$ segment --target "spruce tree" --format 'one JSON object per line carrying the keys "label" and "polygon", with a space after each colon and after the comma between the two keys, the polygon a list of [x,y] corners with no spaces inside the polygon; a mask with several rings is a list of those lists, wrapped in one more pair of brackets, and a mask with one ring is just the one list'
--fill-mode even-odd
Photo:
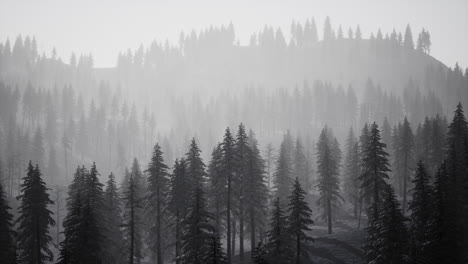
{"label": "spruce tree", "polygon": [[251,260],[251,264],[269,264],[269,262],[267,260],[267,253],[265,249],[265,247],[260,241],[256,247],[255,247],[253,251]]}
{"label": "spruce tree", "polygon": [[160,264],[162,264],[164,255],[162,242],[163,222],[167,219],[163,219],[166,217],[167,197],[169,181],[168,180],[168,166],[164,163],[163,154],[159,145],[157,143],[154,147],[153,155],[146,171],[149,174],[148,179],[148,187],[146,199],[146,213],[150,220],[149,235],[149,239],[148,243],[153,256],[153,262]]}
{"label": "spruce tree", "polygon": [[375,220],[378,215],[378,206],[380,202],[380,196],[386,185],[386,180],[389,178],[388,173],[390,171],[387,157],[388,155],[385,151],[386,145],[381,142],[380,132],[376,123],[374,122],[371,128],[370,134],[368,138],[367,145],[364,147],[362,155],[362,170],[360,178],[364,197],[368,197],[366,200],[370,201],[373,209],[372,216]]}
{"label": "spruce tree", "polygon": [[317,203],[323,210],[323,218],[327,220],[328,228],[328,233],[332,234],[332,216],[333,206],[336,206],[339,199],[343,200],[339,192],[339,163],[337,159],[336,150],[334,152],[334,141],[329,138],[331,134],[326,127],[321,132],[317,146],[317,171],[319,175],[318,184],[317,186],[320,193],[320,197],[317,201]]}
{"label": "spruce tree", "polygon": [[232,249],[231,238],[232,210],[233,180],[235,176],[235,168],[236,164],[234,148],[235,142],[232,136],[229,128],[226,128],[224,138],[221,147],[223,159],[222,157],[222,170],[223,174],[226,179],[227,192],[226,193],[226,216],[227,250],[227,257],[228,263],[231,263],[232,255],[231,251]]}
{"label": "spruce tree", "polygon": [[227,260],[220,241],[220,237],[219,237],[218,233],[213,233],[211,236],[211,241],[209,250],[207,256],[204,261],[204,263],[209,264],[226,264]]}
{"label": "spruce tree", "polygon": [[305,200],[306,192],[302,188],[297,177],[293,186],[292,192],[289,198],[288,208],[289,218],[288,225],[289,223],[289,231],[293,236],[294,241],[295,239],[295,259],[296,259],[295,263],[299,264],[301,260],[302,251],[304,242],[312,241],[312,239],[306,232],[311,230],[310,226],[314,223],[311,217],[312,211]]}
{"label": "spruce tree", "polygon": [[268,191],[265,178],[265,163],[258,148],[254,133],[250,130],[249,137],[249,146],[250,150],[248,153],[247,178],[247,183],[244,192],[246,206],[249,219],[249,225],[251,248],[252,250],[256,244],[256,235],[259,235],[264,225],[264,219],[266,215],[266,210],[268,199]]}
{"label": "spruce tree", "polygon": [[190,197],[189,196],[190,186],[187,181],[186,176],[187,176],[185,159],[181,158],[180,161],[176,159],[170,181],[170,189],[168,207],[174,218],[175,222],[175,258],[176,264],[180,264],[180,248],[182,233],[182,220],[185,219],[188,210]]}
{"label": "spruce tree", "polygon": [[128,179],[128,186],[123,195],[124,205],[123,222],[123,232],[125,241],[125,245],[127,248],[127,255],[128,263],[131,264],[135,263],[140,264],[143,257],[142,252],[142,228],[141,209],[143,208],[142,201],[142,197],[139,195],[141,191],[139,188],[138,177],[131,173]]}
{"label": "spruce tree", "polygon": [[423,256],[424,248],[428,240],[427,235],[427,227],[429,223],[430,214],[433,212],[432,203],[432,189],[429,183],[429,177],[426,172],[423,162],[419,161],[415,176],[412,181],[414,187],[410,191],[412,194],[412,199],[409,204],[408,208],[411,212],[409,229],[410,239],[410,255],[413,260],[423,262],[428,260]]}
{"label": "spruce tree", "polygon": [[267,242],[265,246],[268,255],[268,259],[269,263],[276,264],[283,264],[292,263],[294,256],[294,241],[291,234],[288,229],[289,225],[288,218],[281,207],[280,197],[279,199],[278,196],[274,202],[269,225],[270,225],[269,230],[267,233]]}
{"label": "spruce tree", "polygon": [[121,213],[121,203],[115,179],[115,177],[112,172],[108,178],[104,195],[105,207],[105,216],[107,224],[107,231],[104,235],[107,243],[105,247],[106,255],[109,259],[106,260],[107,263],[120,263],[123,256],[122,255],[121,250],[123,246],[123,237],[121,229],[122,222]]}
{"label": "spruce tree", "polygon": [[84,193],[83,193],[85,177],[86,172],[84,167],[78,167],[74,175],[72,183],[68,186],[67,209],[67,214],[63,222],[64,234],[65,238],[60,245],[60,252],[59,263],[79,263],[82,261],[83,251],[81,246],[85,239],[84,239],[82,215],[82,208],[84,204]]}
{"label": "spruce tree", "polygon": [[227,189],[226,186],[226,179],[223,174],[223,166],[222,145],[218,144],[216,148],[213,149],[210,162],[208,166],[208,179],[207,190],[208,205],[213,214],[215,225],[216,230],[221,233],[222,223],[222,215],[225,210],[226,206],[225,197]]}
{"label": "spruce tree", "polygon": [[184,228],[181,245],[180,264],[204,264],[209,257],[212,250],[210,250],[210,245],[212,245],[212,240],[214,229],[210,222],[213,218],[211,214],[206,209],[206,201],[204,197],[204,192],[201,186],[196,186],[192,193],[191,202],[188,214],[182,223]]}
{"label": "spruce tree", "polygon": [[368,234],[364,248],[365,254],[365,263],[377,263],[381,264],[406,263],[407,259],[408,245],[408,236],[405,224],[405,218],[402,213],[398,202],[395,197],[394,192],[391,186],[385,185],[382,194],[382,202],[377,217],[371,216],[368,228],[367,229]]}
{"label": "spruce tree", "polygon": [[13,215],[8,211],[12,209],[9,207],[3,187],[0,180],[0,259],[6,264],[11,264],[16,263],[16,252],[14,239],[15,235],[13,228]]}
{"label": "spruce tree", "polygon": [[48,189],[42,179],[40,170],[38,166],[34,167],[30,161],[27,171],[27,175],[23,179],[21,186],[21,190],[22,194],[17,198],[21,200],[21,204],[18,209],[19,216],[16,222],[18,223],[18,233],[17,242],[19,253],[18,258],[18,262],[23,263],[43,263],[53,260],[53,254],[49,247],[53,240],[49,233],[50,226],[54,226],[55,222],[52,217],[53,213],[47,208],[54,202],[49,198]]}
{"label": "spruce tree", "polygon": [[359,195],[360,187],[360,183],[359,179],[360,173],[360,169],[359,165],[360,159],[359,152],[359,148],[357,140],[354,135],[352,128],[351,127],[346,143],[346,152],[344,166],[344,193],[348,196],[349,200],[353,206],[354,217],[357,219],[358,217],[358,212],[360,201],[360,193]]}
{"label": "spruce tree", "polygon": [[196,186],[200,186],[204,184],[206,175],[205,169],[205,165],[201,157],[201,151],[196,142],[195,138],[193,138],[190,145],[189,150],[186,155],[187,171],[187,179],[190,183],[192,190]]}
{"label": "spruce tree", "polygon": [[284,201],[288,198],[290,188],[292,184],[292,163],[288,135],[285,135],[282,142],[280,146],[278,157],[276,163],[276,169],[274,173],[274,184],[276,191],[276,197],[280,197],[280,200]]}

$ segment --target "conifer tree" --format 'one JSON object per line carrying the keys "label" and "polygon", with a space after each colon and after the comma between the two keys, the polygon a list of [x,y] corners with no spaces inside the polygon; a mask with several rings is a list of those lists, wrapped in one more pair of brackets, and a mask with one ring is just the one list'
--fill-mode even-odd
{"label": "conifer tree", "polygon": [[409,232],[410,236],[410,255],[413,260],[423,262],[428,260],[423,255],[425,246],[428,240],[427,235],[427,227],[429,223],[430,215],[432,212],[432,189],[429,183],[429,177],[426,172],[423,162],[419,161],[415,176],[412,181],[414,187],[411,190],[412,196],[412,200],[410,201],[408,209],[411,211]]}
{"label": "conifer tree", "polygon": [[200,186],[204,184],[206,175],[205,169],[205,165],[201,157],[201,151],[196,142],[195,138],[193,138],[190,145],[189,150],[186,155],[187,171],[187,179],[190,183],[192,190],[196,186]]}
{"label": "conifer tree", "polygon": [[211,241],[209,250],[206,258],[204,262],[204,263],[211,264],[226,264],[227,262],[226,257],[221,244],[219,235],[217,233],[213,233],[211,236]]}
{"label": "conifer tree", "polygon": [[265,181],[265,163],[258,148],[254,133],[250,131],[248,139],[249,139],[249,146],[250,150],[248,153],[247,178],[247,182],[244,193],[246,206],[250,224],[249,224],[251,248],[255,248],[256,240],[256,234],[259,234],[264,225],[264,219],[266,215],[266,210],[268,199],[268,190]]}
{"label": "conifer tree", "polygon": [[367,231],[368,233],[364,249],[365,253],[365,263],[383,263],[381,264],[403,263],[407,260],[408,242],[408,236],[405,224],[404,223],[405,219],[402,213],[398,202],[395,197],[394,192],[391,186],[385,185],[382,193],[383,199],[377,217],[371,216]]}
{"label": "conifer tree", "polygon": [[317,204],[323,209],[323,217],[327,220],[328,226],[328,233],[332,234],[332,214],[333,208],[331,207],[336,205],[339,199],[343,200],[339,192],[339,165],[335,151],[333,149],[334,147],[332,139],[329,139],[330,134],[326,126],[321,132],[317,146],[317,170],[319,175],[318,184],[317,186],[320,193],[320,198],[317,200]]}
{"label": "conifer tree", "polygon": [[231,239],[231,235],[232,207],[233,182],[236,163],[235,162],[235,155],[234,148],[235,142],[232,136],[229,128],[226,128],[224,138],[221,147],[223,159],[222,164],[223,162],[223,174],[226,179],[227,192],[226,193],[226,216],[227,250],[227,257],[228,263],[231,263],[232,254],[231,253],[232,248]]}
{"label": "conifer tree", "polygon": [[8,211],[12,209],[8,204],[5,193],[3,189],[2,183],[0,181],[0,259],[6,264],[11,264],[16,263],[16,252],[14,238],[15,234],[13,228],[13,215]]}
{"label": "conifer tree", "polygon": [[378,216],[378,206],[380,202],[380,196],[386,185],[386,180],[389,178],[388,173],[390,171],[387,157],[388,155],[385,150],[386,145],[381,142],[380,132],[376,123],[374,122],[371,127],[370,134],[367,141],[368,141],[363,150],[362,157],[362,170],[360,178],[361,182],[361,187],[363,191],[363,195],[370,201],[373,209],[372,216],[375,220]]}
{"label": "conifer tree", "polygon": [[210,223],[213,218],[211,214],[206,209],[206,201],[204,197],[204,192],[201,186],[196,186],[192,193],[191,202],[188,215],[183,221],[184,231],[182,238],[181,247],[180,264],[204,264],[212,252],[210,249],[210,245],[212,245],[212,240],[214,228]]}
{"label": "conifer tree", "polygon": [[284,201],[288,198],[290,188],[292,184],[292,163],[288,135],[285,135],[282,142],[280,146],[278,157],[276,163],[276,169],[274,173],[274,183],[276,191],[276,197],[280,197],[280,200]]}
{"label": "conifer tree", "polygon": [[310,178],[309,180],[310,175],[307,175],[307,163],[306,156],[304,152],[304,147],[303,147],[301,139],[298,137],[295,144],[293,163],[292,174],[293,178],[297,178],[300,180],[301,186],[303,186],[305,191],[307,192],[309,191],[308,187],[310,186]]}
{"label": "conifer tree", "polygon": [[413,163],[412,157],[414,153],[413,146],[414,148],[414,138],[413,134],[411,130],[411,126],[406,117],[405,118],[403,124],[399,132],[399,144],[397,152],[397,158],[402,160],[398,163],[402,166],[400,169],[403,184],[402,197],[403,195],[402,208],[403,214],[407,213],[406,212],[407,196],[407,192],[409,177],[409,173]]}
{"label": "conifer tree", "polygon": [[223,166],[222,145],[218,144],[216,148],[213,150],[208,168],[208,190],[207,195],[209,207],[213,214],[214,219],[215,223],[215,229],[221,233],[222,223],[222,212],[224,212],[226,207],[225,199],[226,191],[226,179],[223,174]]}
{"label": "conifer tree", "polygon": [[83,191],[85,178],[85,167],[78,167],[74,175],[73,181],[68,187],[67,210],[67,214],[63,222],[64,231],[63,232],[65,237],[60,246],[60,252],[59,263],[65,264],[70,263],[79,263],[82,259],[83,253],[81,245],[84,240],[83,231],[82,212],[82,208],[84,204],[84,195]]}
{"label": "conifer tree", "polygon": [[296,179],[291,194],[289,197],[288,209],[289,217],[288,225],[289,223],[289,232],[291,232],[295,241],[295,263],[299,264],[301,260],[302,251],[304,242],[312,241],[312,239],[306,232],[311,230],[310,226],[314,223],[311,217],[312,211],[305,200],[306,192],[302,188],[297,177]]}
{"label": "conifer tree", "polygon": [[269,262],[267,260],[267,253],[265,249],[265,247],[260,241],[256,247],[255,247],[253,251],[251,260],[251,264],[269,264]]}
{"label": "conifer tree", "polygon": [[269,263],[276,264],[283,264],[291,263],[294,258],[294,241],[291,234],[288,229],[289,223],[286,215],[281,207],[281,203],[279,198],[277,197],[273,204],[273,208],[271,213],[270,224],[269,230],[267,234],[267,242],[265,246],[268,256]]}
{"label": "conifer tree", "polygon": [[176,159],[174,166],[172,175],[170,181],[170,190],[168,208],[171,212],[175,219],[175,258],[176,264],[180,263],[180,242],[182,235],[182,220],[186,217],[189,204],[190,197],[189,196],[190,186],[187,181],[186,176],[187,176],[185,159],[181,158],[180,161]]}
{"label": "conifer tree", "polygon": [[53,240],[49,233],[49,227],[56,225],[52,217],[53,214],[47,207],[54,202],[49,198],[48,189],[42,179],[40,170],[38,166],[34,167],[30,161],[27,171],[27,175],[23,179],[21,186],[21,190],[22,194],[17,198],[21,200],[21,204],[18,209],[19,215],[17,220],[18,226],[18,233],[17,242],[19,253],[18,258],[18,262],[23,263],[44,263],[53,260],[53,254],[49,247]]}
{"label": "conifer tree", "polygon": [[346,143],[346,151],[344,169],[344,176],[345,180],[344,185],[344,193],[348,196],[349,200],[353,205],[354,216],[357,220],[360,200],[360,196],[359,191],[360,183],[359,179],[360,173],[360,169],[359,164],[360,160],[359,153],[359,148],[357,140],[354,135],[352,128],[351,127]]}
{"label": "conifer tree", "polygon": [[163,226],[162,226],[166,216],[167,198],[168,187],[169,183],[168,178],[168,166],[164,163],[163,154],[159,145],[157,143],[154,147],[153,155],[146,171],[149,174],[148,179],[148,189],[146,199],[146,213],[150,220],[149,235],[149,247],[154,256],[152,261],[159,264],[162,264],[164,255],[163,250],[162,240]]}
{"label": "conifer tree", "polygon": [[131,173],[128,179],[128,186],[123,195],[124,205],[123,222],[123,232],[125,241],[125,245],[128,251],[127,253],[127,257],[130,264],[136,263],[137,264],[141,263],[143,257],[142,252],[142,231],[143,231],[141,227],[142,223],[141,214],[141,209],[143,208],[142,201],[142,197],[138,194],[142,191],[139,188],[138,177]]}
{"label": "conifer tree", "polygon": [[104,195],[106,217],[107,227],[105,236],[107,243],[105,247],[106,255],[110,258],[105,262],[112,263],[120,263],[122,256],[121,250],[123,247],[123,237],[121,229],[122,222],[121,213],[121,205],[120,196],[117,187],[114,174],[112,172],[108,178]]}

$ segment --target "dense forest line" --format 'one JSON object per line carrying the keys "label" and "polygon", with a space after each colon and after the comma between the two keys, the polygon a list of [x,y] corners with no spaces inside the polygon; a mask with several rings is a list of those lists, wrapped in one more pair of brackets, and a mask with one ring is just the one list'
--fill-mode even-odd
{"label": "dense forest line", "polygon": [[[438,263],[450,259],[450,263],[463,263],[466,259],[466,216],[468,141],[468,125],[460,103],[449,126],[441,118],[427,119],[421,129],[426,136],[417,141],[407,119],[395,126],[392,135],[384,127],[381,133],[377,124],[365,125],[358,139],[350,129],[344,156],[332,130],[326,126],[322,131],[316,145],[317,178],[310,178],[311,170],[299,137],[295,142],[290,134],[285,134],[279,150],[272,182],[266,173],[266,161],[262,158],[255,135],[251,129],[248,135],[242,123],[234,136],[228,127],[222,140],[212,152],[208,167],[204,162],[195,139],[191,141],[187,154],[175,160],[172,171],[164,160],[161,147],[156,143],[149,165],[143,171],[136,158],[118,188],[114,174],[109,174],[105,189],[95,163],[89,169],[79,165],[68,188],[65,218],[60,217],[60,206],[64,206],[64,197],[57,188],[50,194],[39,166],[29,163],[26,175],[22,180],[16,221],[10,213],[3,180],[0,197],[2,241],[2,259],[22,263],[33,263],[54,261],[53,251],[59,248],[58,263],[161,263],[165,260],[173,260],[177,263],[231,263],[238,253],[237,263],[245,263],[248,258],[253,263],[296,263],[314,258],[306,249],[314,240],[309,233],[314,224],[312,214],[320,214],[314,221],[326,223],[330,235],[334,225],[345,211],[360,222],[366,221],[365,263]],[[53,226],[61,223],[63,227],[62,236],[56,232],[56,239],[51,236]],[[313,212],[310,204],[317,204]],[[391,144],[383,143],[390,137]],[[221,241],[226,244],[226,254]],[[49,196],[56,194],[55,201]]]}
{"label": "dense forest line", "polygon": [[[236,38],[233,25],[209,28],[200,32],[181,33],[179,43],[154,43],[118,54],[113,68],[98,68],[93,65],[93,55],[72,55],[67,63],[53,49],[51,56],[40,52],[35,37],[18,35],[14,43],[0,43],[0,260],[11,263],[285,263],[353,263],[348,254],[365,263],[463,263],[467,261],[468,214],[468,127],[462,107],[468,105],[468,69],[463,70],[458,64],[451,69],[430,56],[431,34],[423,28],[414,39],[409,24],[403,33],[377,31],[365,39],[359,26],[344,32],[341,26],[334,30],[328,17],[325,22],[321,39],[313,18],[304,22],[292,22],[289,41],[282,30],[267,26],[243,46]],[[357,236],[346,243],[339,235]],[[346,254],[335,250],[339,246]]]}

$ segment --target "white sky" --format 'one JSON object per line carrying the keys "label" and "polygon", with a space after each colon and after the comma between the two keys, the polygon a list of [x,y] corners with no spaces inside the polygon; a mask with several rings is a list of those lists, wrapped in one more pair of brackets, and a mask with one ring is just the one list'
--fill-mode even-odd
{"label": "white sky", "polygon": [[430,31],[432,43],[432,55],[451,67],[457,62],[463,67],[468,67],[468,0],[356,0],[352,1],[324,0],[192,0],[183,1],[179,0],[80,0],[75,1],[65,0],[0,0],[0,41],[4,42],[8,38],[13,42],[18,34],[36,36],[40,50],[49,54],[54,46],[61,57],[68,62],[71,52],[82,53],[92,53],[97,67],[115,66],[118,52],[129,48],[134,49],[141,44],[148,46],[154,38],[161,42],[167,38],[176,44],[181,30],[188,32],[192,29],[198,30],[209,26],[234,23],[237,39],[246,44],[252,33],[261,30],[265,24],[280,27],[287,36],[293,19],[303,22],[314,15],[320,33],[323,26],[324,17],[330,16],[333,25],[336,29],[340,23],[346,33],[349,26],[355,27],[359,23],[365,37],[381,28],[383,32],[389,32],[394,28],[398,31],[404,31],[407,22],[412,26],[415,41],[419,31],[424,27]]}

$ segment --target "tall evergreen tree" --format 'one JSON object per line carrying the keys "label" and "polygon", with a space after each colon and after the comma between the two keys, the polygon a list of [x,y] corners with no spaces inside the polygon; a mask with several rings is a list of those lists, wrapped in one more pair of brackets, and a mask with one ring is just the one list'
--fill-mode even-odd
{"label": "tall evergreen tree", "polygon": [[121,263],[122,257],[123,257],[121,251],[123,247],[123,237],[121,229],[122,222],[121,213],[121,204],[120,197],[115,180],[115,176],[111,173],[108,178],[104,195],[105,207],[105,216],[107,224],[106,234],[104,234],[106,238],[106,244],[105,248],[106,252],[106,257],[107,255],[109,259],[105,261],[108,263]]}
{"label": "tall evergreen tree", "polygon": [[174,165],[173,171],[170,182],[170,188],[168,208],[171,212],[175,219],[175,258],[176,264],[180,264],[180,248],[182,233],[182,220],[185,219],[188,210],[190,197],[188,196],[190,193],[190,186],[187,181],[186,176],[187,176],[185,159],[181,158],[180,161],[177,158]]}
{"label": "tall evergreen tree", "polygon": [[323,217],[327,220],[328,226],[328,233],[332,234],[332,213],[333,209],[332,206],[336,206],[338,199],[343,200],[339,192],[339,164],[336,155],[334,152],[333,139],[329,139],[330,134],[326,126],[321,132],[317,146],[317,170],[319,175],[318,184],[317,186],[320,193],[320,197],[317,201],[317,203],[323,210]]}
{"label": "tall evergreen tree", "polygon": [[292,263],[294,256],[294,241],[291,234],[288,229],[289,224],[288,219],[281,207],[280,197],[279,199],[278,196],[274,202],[270,220],[270,228],[267,234],[267,242],[265,246],[268,255],[268,259],[269,263],[276,264],[283,264]]}
{"label": "tall evergreen tree", "polygon": [[125,242],[128,252],[126,252],[128,260],[130,264],[136,263],[137,264],[141,263],[143,257],[142,252],[142,228],[141,209],[143,208],[142,201],[142,197],[139,195],[141,191],[139,188],[138,177],[132,173],[128,179],[128,186],[123,195],[124,204],[123,225],[123,231]]}
{"label": "tall evergreen tree", "polygon": [[411,130],[411,126],[406,117],[405,118],[403,124],[399,132],[399,144],[397,152],[397,157],[395,158],[399,158],[402,160],[398,163],[402,166],[400,169],[403,184],[402,195],[403,199],[402,204],[403,202],[402,209],[404,215],[406,213],[407,197],[407,193],[409,177],[410,170],[413,164],[412,157],[414,153],[414,138],[413,134]]}
{"label": "tall evergreen tree", "polygon": [[64,231],[63,232],[65,237],[60,246],[60,252],[59,263],[63,264],[72,263],[79,263],[82,261],[83,251],[81,246],[85,239],[83,235],[82,209],[84,202],[84,196],[83,192],[85,177],[85,167],[78,167],[74,175],[72,183],[68,186],[67,209],[67,214],[63,222]]}
{"label": "tall evergreen tree", "polygon": [[293,157],[293,163],[292,174],[293,178],[297,178],[300,180],[301,186],[304,186],[304,190],[307,192],[309,191],[308,187],[310,186],[310,175],[307,174],[307,161],[302,142],[300,138],[298,137],[296,141],[295,146]]}
{"label": "tall evergreen tree", "polygon": [[11,264],[16,263],[16,252],[14,239],[15,235],[13,228],[13,215],[8,211],[12,208],[8,206],[8,202],[6,198],[5,192],[4,192],[2,183],[0,181],[0,259],[6,264]]}
{"label": "tall evergreen tree", "polygon": [[206,175],[205,169],[205,165],[201,157],[201,151],[196,142],[195,138],[193,138],[190,145],[189,150],[186,155],[187,171],[187,179],[190,183],[192,190],[197,186],[200,186],[204,184]]}
{"label": "tall evergreen tree", "polygon": [[49,198],[48,189],[45,183],[42,179],[40,170],[38,166],[34,167],[30,161],[27,171],[27,175],[23,179],[21,186],[21,190],[22,194],[17,198],[21,200],[21,204],[18,208],[19,216],[17,220],[18,226],[18,235],[17,242],[19,253],[18,258],[18,262],[23,263],[44,263],[53,260],[53,254],[49,247],[53,240],[49,233],[50,226],[54,226],[55,222],[52,217],[53,213],[47,208],[54,202]]}
{"label": "tall evergreen tree", "polygon": [[357,220],[358,216],[358,212],[360,201],[360,193],[359,195],[360,187],[360,180],[359,182],[360,171],[359,162],[360,164],[359,148],[357,140],[354,135],[352,128],[351,127],[346,143],[346,151],[344,169],[344,191],[353,205],[354,216]]}
{"label": "tall evergreen tree", "polygon": [[211,214],[206,209],[206,201],[204,197],[204,192],[200,186],[196,186],[192,194],[191,203],[187,217],[183,220],[184,232],[182,237],[180,263],[183,264],[203,264],[208,262],[204,262],[211,257],[212,250],[210,250],[210,245],[212,245],[212,240],[214,228],[210,223],[213,218]]}
{"label": "tall evergreen tree", "polygon": [[235,159],[235,150],[234,152],[235,141],[231,134],[230,129],[226,127],[224,138],[221,146],[223,158],[223,174],[226,179],[227,190],[226,199],[226,214],[227,252],[227,259],[230,264],[232,260],[232,254],[235,252],[231,252],[232,250],[231,238],[232,206],[233,182],[236,164]]}
{"label": "tall evergreen tree", "polygon": [[405,219],[402,213],[398,202],[395,197],[393,189],[390,185],[384,185],[383,198],[377,217],[371,217],[367,231],[368,233],[364,249],[365,253],[365,263],[380,263],[385,264],[402,263],[406,263],[408,248],[408,236],[405,224],[404,223]]}
{"label": "tall evergreen tree", "polygon": [[302,188],[297,177],[293,186],[292,193],[289,197],[288,209],[289,217],[289,230],[294,237],[295,242],[296,246],[295,251],[295,263],[298,264],[301,262],[301,258],[303,246],[304,242],[312,241],[312,239],[306,232],[311,231],[310,226],[314,223],[311,217],[312,211],[305,200],[306,192]]}
{"label": "tall evergreen tree", "polygon": [[367,143],[363,150],[362,157],[362,170],[360,178],[361,182],[361,187],[363,191],[363,194],[372,205],[373,212],[371,212],[374,219],[377,219],[378,215],[378,207],[380,200],[381,193],[385,188],[387,179],[389,178],[388,173],[390,171],[387,157],[388,155],[385,150],[386,145],[381,142],[380,132],[376,123],[374,122],[371,127],[370,135],[369,135]]}
{"label": "tall evergreen tree", "polygon": [[284,201],[288,198],[290,188],[292,184],[292,163],[289,142],[289,136],[288,134],[283,137],[283,140],[280,146],[278,157],[276,163],[276,169],[274,173],[274,183],[276,191],[276,197],[280,197],[280,200]]}
{"label": "tall evergreen tree", "polygon": [[409,232],[410,236],[410,253],[411,259],[417,262],[424,262],[429,260],[423,255],[426,244],[428,240],[427,235],[427,227],[429,223],[430,215],[432,212],[432,189],[429,183],[429,177],[426,172],[423,162],[419,161],[415,176],[412,181],[414,187],[411,190],[412,196],[412,200],[410,201],[408,209],[411,211]]}
{"label": "tall evergreen tree", "polygon": [[255,248],[256,242],[256,235],[260,234],[262,229],[265,224],[263,219],[265,218],[268,199],[268,190],[265,181],[265,163],[261,156],[260,151],[258,148],[254,133],[250,130],[249,137],[249,144],[250,150],[248,153],[247,178],[247,182],[244,193],[247,212],[249,219],[249,224],[251,249]]}
{"label": "tall evergreen tree", "polygon": [[209,207],[213,214],[214,219],[215,223],[215,229],[221,233],[222,223],[222,215],[226,208],[225,195],[227,190],[226,185],[226,179],[223,173],[223,164],[222,145],[218,144],[216,148],[213,150],[208,168],[208,190],[207,195]]}
{"label": "tall evergreen tree", "polygon": [[162,264],[164,257],[162,241],[163,226],[163,222],[165,222],[167,202],[168,184],[169,186],[168,175],[168,166],[164,163],[163,154],[159,145],[157,143],[154,147],[153,155],[146,171],[149,174],[148,179],[148,189],[146,199],[146,212],[150,220],[149,235],[149,246],[153,256],[153,262],[155,263]]}

